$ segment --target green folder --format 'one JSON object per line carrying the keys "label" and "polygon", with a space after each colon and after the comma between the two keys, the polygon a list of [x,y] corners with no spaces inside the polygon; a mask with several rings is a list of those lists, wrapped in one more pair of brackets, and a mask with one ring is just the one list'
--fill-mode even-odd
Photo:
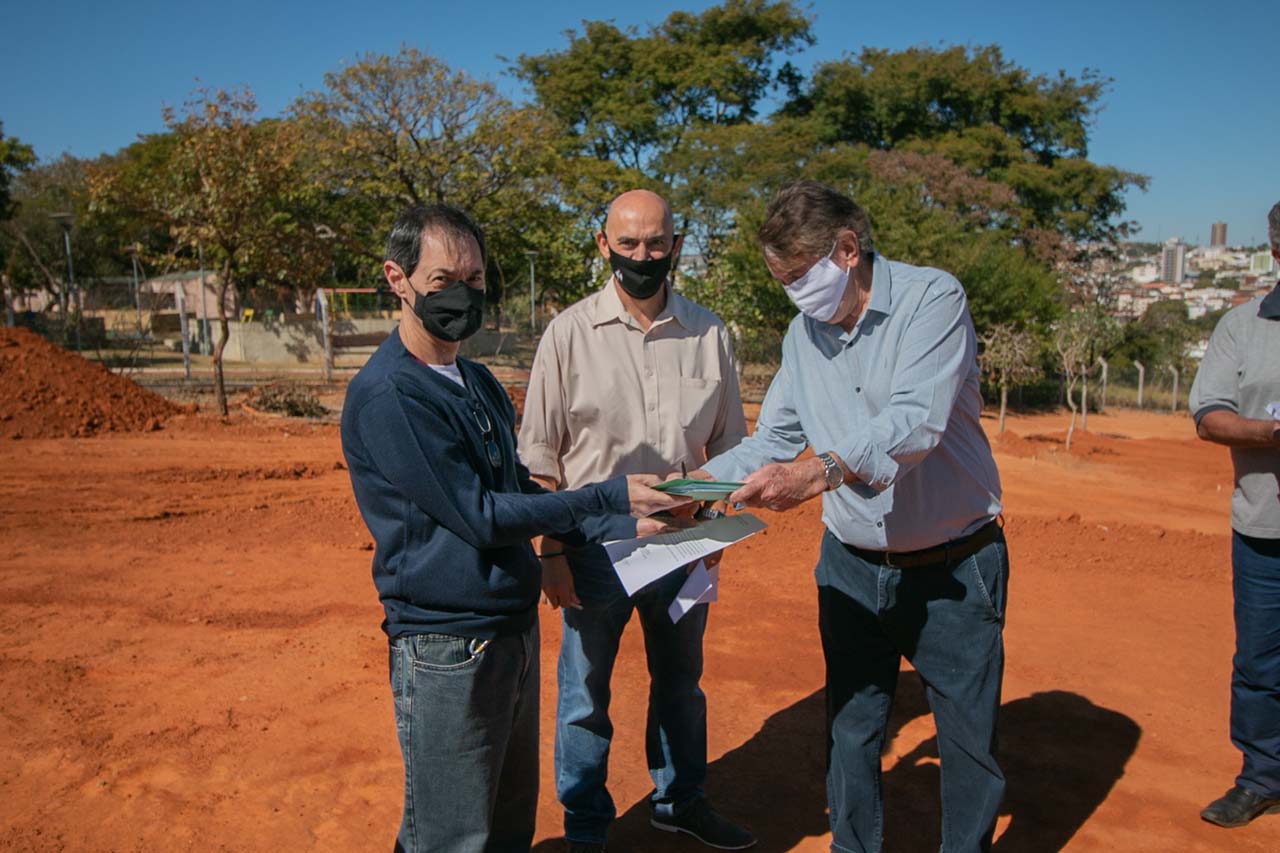
{"label": "green folder", "polygon": [[724,499],[745,484],[738,482],[728,482],[693,479],[674,479],[656,484],[651,488],[673,495],[689,498],[696,501],[715,501]]}

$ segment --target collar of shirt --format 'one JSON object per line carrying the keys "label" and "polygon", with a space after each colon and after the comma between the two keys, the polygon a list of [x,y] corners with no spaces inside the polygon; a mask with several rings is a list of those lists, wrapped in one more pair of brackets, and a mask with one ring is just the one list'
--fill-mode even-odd
{"label": "collar of shirt", "polygon": [[1264,319],[1273,320],[1280,320],[1280,280],[1277,284],[1267,296],[1263,298],[1258,311],[1258,316]]}
{"label": "collar of shirt", "polygon": [[850,331],[846,332],[840,325],[809,320],[813,329],[821,335],[836,339],[844,347],[850,346],[856,339],[864,323],[868,321],[868,315],[874,314],[884,316],[891,314],[893,305],[892,278],[889,262],[885,260],[877,253],[873,253],[873,277],[871,291],[867,305],[861,316]]}
{"label": "collar of shirt", "polygon": [[[637,321],[627,311],[617,293],[613,278],[609,276],[604,286],[597,292],[592,317],[592,325],[597,327],[615,321],[638,328]],[[666,305],[654,320],[650,328],[661,325],[670,320],[674,320],[687,329],[693,328],[689,310],[689,303],[672,289],[669,284],[663,284],[667,292]]]}
{"label": "collar of shirt", "polygon": [[397,330],[393,335],[396,339],[396,347],[400,359],[397,372],[408,379],[412,385],[417,387],[425,392],[427,387],[441,388],[456,396],[470,396],[469,386],[474,380],[469,368],[464,366],[464,360],[459,358],[454,361],[467,387],[450,379],[433,369],[431,365],[421,360],[404,346]]}

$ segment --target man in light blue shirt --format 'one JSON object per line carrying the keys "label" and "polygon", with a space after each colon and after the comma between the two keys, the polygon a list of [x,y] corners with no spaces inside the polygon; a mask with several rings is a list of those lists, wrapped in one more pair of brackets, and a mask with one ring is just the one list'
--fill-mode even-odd
{"label": "man in light blue shirt", "polygon": [[[920,672],[936,722],[942,771],[942,848],[952,853],[989,849],[1005,782],[995,758],[995,729],[1003,669],[1002,637],[1008,569],[1004,538],[996,520],[1001,510],[999,475],[979,421],[981,406],[975,335],[962,286],[950,273],[886,260],[873,252],[867,216],[853,201],[824,185],[803,180],[785,187],[769,206],[759,237],[766,265],[800,310],[784,338],[782,364],[767,393],[753,436],[703,466],[712,479],[746,481],[729,500],[782,511],[822,494],[824,531],[816,574],[827,681],[829,733],[828,792],[834,850],[873,851],[881,848],[880,754],[902,655]],[[807,446],[817,455],[794,462]]]}

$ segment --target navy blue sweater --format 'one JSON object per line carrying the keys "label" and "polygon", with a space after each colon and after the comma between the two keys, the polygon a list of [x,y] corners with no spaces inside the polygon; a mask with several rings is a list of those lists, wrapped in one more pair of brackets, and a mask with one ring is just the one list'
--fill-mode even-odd
{"label": "navy blue sweater", "polygon": [[[541,569],[528,540],[537,534],[555,534],[572,543],[634,534],[634,523],[617,517],[630,511],[624,477],[572,491],[549,493],[533,482],[516,454],[513,408],[501,385],[483,365],[458,358],[466,389],[412,357],[395,332],[386,340],[348,385],[341,422],[341,440],[357,504],[374,541],[373,579],[386,614],[383,627],[390,638],[429,631],[483,639],[528,628],[535,621]],[[485,438],[495,444],[500,465],[492,465]],[[480,413],[486,415],[493,429],[485,436]]]}

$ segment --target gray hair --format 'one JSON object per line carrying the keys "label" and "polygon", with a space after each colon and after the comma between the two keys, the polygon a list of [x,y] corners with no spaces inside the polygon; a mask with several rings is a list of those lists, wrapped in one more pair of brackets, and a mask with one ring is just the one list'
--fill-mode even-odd
{"label": "gray hair", "polygon": [[1268,221],[1268,225],[1270,246],[1273,251],[1280,251],[1280,202],[1278,202],[1269,210]]}
{"label": "gray hair", "polygon": [[828,254],[840,230],[851,229],[857,238],[860,253],[870,255],[873,251],[869,219],[865,211],[851,199],[825,184],[809,180],[800,180],[785,185],[768,205],[764,222],[757,232],[757,240],[764,251],[782,261]]}

